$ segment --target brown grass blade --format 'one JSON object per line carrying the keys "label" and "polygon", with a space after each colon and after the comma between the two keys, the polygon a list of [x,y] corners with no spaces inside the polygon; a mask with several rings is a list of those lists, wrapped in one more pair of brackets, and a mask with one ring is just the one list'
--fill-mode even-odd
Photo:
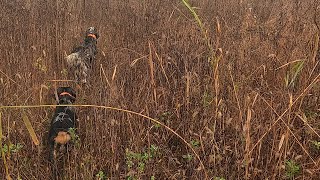
{"label": "brown grass blade", "polygon": [[247,116],[246,121],[244,127],[243,134],[245,138],[245,153],[244,157],[245,165],[245,179],[249,179],[249,167],[251,156],[249,152],[251,143],[250,130],[251,125],[252,113],[250,106],[247,111]]}
{"label": "brown grass blade", "polygon": [[149,41],[149,60],[148,58],[149,62],[150,70],[151,82],[153,86],[155,86],[154,73],[154,67],[153,62],[152,51],[151,44]]}
{"label": "brown grass blade", "polygon": [[117,70],[117,65],[115,65],[112,77],[112,81],[114,81]]}
{"label": "brown grass blade", "polygon": [[48,80],[46,81],[53,82],[75,82],[72,80],[63,80],[55,79],[51,79],[53,80]]}
{"label": "brown grass blade", "polygon": [[284,133],[281,137],[278,148],[278,151],[280,151],[282,147],[283,143],[285,139],[285,135]]}
{"label": "brown grass blade", "polygon": [[149,62],[150,70],[151,82],[153,89],[154,98],[154,102],[157,103],[157,98],[156,85],[154,75],[154,66],[152,52],[151,42],[149,40]]}
{"label": "brown grass blade", "polygon": [[189,71],[186,76],[186,89],[185,94],[188,108],[189,108],[190,100],[190,93],[191,79],[191,74]]}
{"label": "brown grass blade", "polygon": [[316,61],[316,57],[319,50],[319,35],[320,34],[316,33],[315,38],[315,45],[313,50],[312,59],[311,59],[313,63]]}
{"label": "brown grass blade", "polygon": [[108,84],[109,87],[111,87],[111,85],[108,79],[102,64],[100,64],[100,69],[105,79],[107,84]]}
{"label": "brown grass blade", "polygon": [[39,145],[39,141],[33,128],[29,119],[24,110],[22,110],[22,118],[25,125],[34,144],[38,146]]}

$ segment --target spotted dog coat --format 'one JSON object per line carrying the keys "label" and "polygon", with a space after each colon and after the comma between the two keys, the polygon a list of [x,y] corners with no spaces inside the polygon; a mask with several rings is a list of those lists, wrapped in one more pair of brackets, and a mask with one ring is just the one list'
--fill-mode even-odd
{"label": "spotted dog coat", "polygon": [[74,78],[77,83],[87,83],[87,79],[89,72],[92,68],[93,62],[97,53],[97,48],[96,46],[99,36],[96,29],[94,27],[90,27],[86,32],[85,35],[84,42],[79,46],[73,49],[73,50],[70,55],[69,54],[66,58],[67,64],[70,70],[70,72],[74,74]]}
{"label": "spotted dog coat", "polygon": [[76,128],[77,126],[77,118],[74,107],[68,106],[74,103],[76,98],[76,94],[74,90],[72,88],[68,87],[60,87],[57,89],[58,101],[59,99],[58,105],[66,105],[64,106],[58,106],[56,107],[54,115],[52,119],[50,128],[49,133],[49,137],[50,153],[49,158],[52,163],[55,163],[56,157],[56,149],[61,148],[60,150],[64,147],[69,143],[71,139],[71,135],[69,133],[69,129],[72,128]]}

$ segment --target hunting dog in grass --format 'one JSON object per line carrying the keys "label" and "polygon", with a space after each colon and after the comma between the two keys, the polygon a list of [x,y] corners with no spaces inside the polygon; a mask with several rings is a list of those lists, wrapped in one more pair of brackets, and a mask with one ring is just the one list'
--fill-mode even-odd
{"label": "hunting dog in grass", "polygon": [[77,126],[77,116],[74,107],[69,106],[75,102],[76,98],[76,94],[74,90],[70,87],[59,87],[57,90],[58,105],[55,110],[54,115],[52,119],[50,128],[49,133],[49,139],[50,153],[49,158],[53,166],[53,171],[55,175],[57,166],[56,164],[57,156],[57,150],[62,153],[66,153],[67,146],[72,139],[72,134],[70,134],[70,129],[76,130],[75,129]]}
{"label": "hunting dog in grass", "polygon": [[74,74],[74,78],[77,83],[87,83],[87,79],[89,72],[92,68],[93,62],[97,53],[97,40],[99,37],[99,35],[95,27],[91,27],[85,32],[85,36],[84,41],[79,47],[74,48],[70,55],[69,54],[66,58],[67,64],[70,70],[70,72]]}

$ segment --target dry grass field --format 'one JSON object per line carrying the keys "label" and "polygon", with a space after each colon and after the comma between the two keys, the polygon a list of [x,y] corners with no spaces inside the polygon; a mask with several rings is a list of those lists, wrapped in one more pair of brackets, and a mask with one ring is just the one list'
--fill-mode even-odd
{"label": "dry grass field", "polygon": [[[2,0],[0,8],[0,116],[1,132],[0,179],[44,180],[52,178],[48,158],[47,135],[54,107],[38,105],[54,105],[53,92],[57,86],[70,86],[76,88],[77,94],[76,108],[80,121],[78,129],[80,140],[66,156],[64,163],[64,179],[201,179],[224,180],[246,179],[250,180],[269,179],[319,179],[320,175],[320,29],[320,3],[316,0],[188,0],[129,0],[125,1],[115,0]],[[101,35],[98,41],[98,55],[87,86],[77,87],[74,82],[52,80],[67,80],[65,56],[83,40],[83,33],[89,26],[95,26]],[[25,124],[28,119],[40,143],[35,145]]]}

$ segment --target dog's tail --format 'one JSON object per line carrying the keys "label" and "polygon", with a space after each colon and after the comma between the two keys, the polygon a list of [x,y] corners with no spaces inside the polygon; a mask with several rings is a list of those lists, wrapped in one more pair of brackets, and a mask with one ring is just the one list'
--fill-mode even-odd
{"label": "dog's tail", "polygon": [[72,53],[69,55],[65,57],[67,58],[65,58],[69,67],[76,67],[78,63],[79,55],[79,53],[75,52],[77,53]]}

